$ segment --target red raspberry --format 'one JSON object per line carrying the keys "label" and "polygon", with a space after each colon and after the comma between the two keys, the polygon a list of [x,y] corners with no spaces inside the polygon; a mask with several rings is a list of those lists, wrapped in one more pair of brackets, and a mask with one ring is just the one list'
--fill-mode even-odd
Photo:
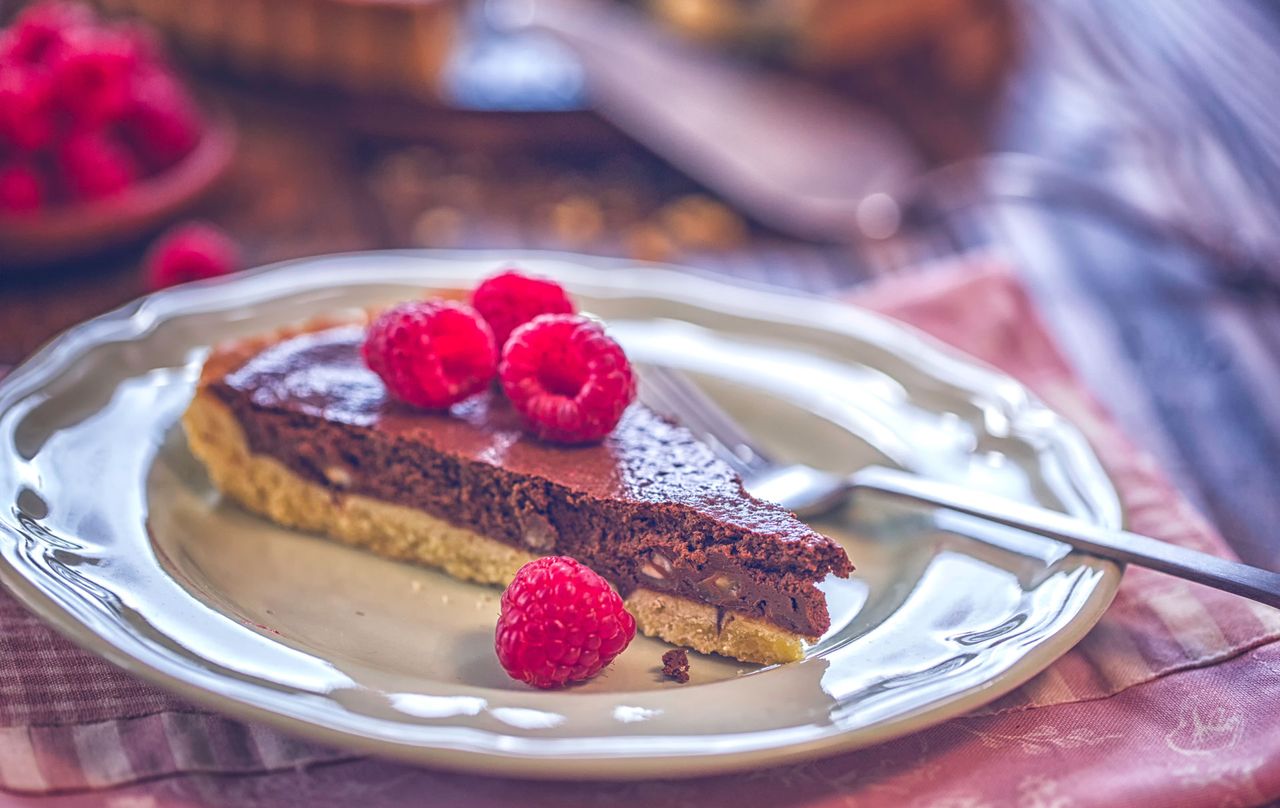
{"label": "red raspberry", "polygon": [[601,576],[572,558],[548,556],[527,563],[519,570],[501,597],[501,611],[495,634],[495,649],[501,665],[512,678],[543,689],[555,688],[594,677],[626,648],[635,636],[635,620],[624,608],[622,599]]}
{"label": "red raspberry", "polygon": [[160,170],[175,164],[193,150],[201,136],[201,119],[195,105],[182,85],[170,75],[160,70],[145,70],[135,79],[132,99],[123,119],[124,129],[142,159],[153,169]]}
{"label": "red raspberry", "polygon": [[165,46],[152,27],[137,21],[116,22],[112,27],[113,33],[125,41],[132,52],[135,64],[140,68],[149,68],[162,67],[166,69],[169,62]]}
{"label": "red raspberry", "polygon": [[444,409],[481,391],[494,377],[497,357],[491,329],[470,306],[440,299],[401,303],[385,311],[370,325],[362,352],[366,365],[380,377],[395,398],[422,408]]}
{"label": "red raspberry", "polygon": [[552,281],[525,275],[514,269],[509,269],[483,281],[472,293],[472,305],[486,319],[493,331],[498,347],[503,346],[516,328],[541,314],[562,313],[570,314],[577,311],[562,286]]}
{"label": "red raspberry", "polygon": [[29,214],[39,210],[44,200],[44,183],[39,173],[31,166],[20,162],[0,168],[0,214]]}
{"label": "red raspberry", "polygon": [[544,440],[566,443],[582,443],[600,440],[612,431],[635,396],[635,383],[631,367],[621,347],[607,335],[599,324],[580,315],[553,314],[540,316],[515,330],[505,346],[499,372],[503,389],[532,432]]}
{"label": "red raspberry", "polygon": [[138,166],[129,152],[113,138],[103,134],[84,132],[71,137],[60,146],[58,160],[68,186],[76,196],[86,199],[98,199],[117,193],[133,183],[139,175]]}
{"label": "red raspberry", "polygon": [[0,141],[7,141],[19,149],[28,151],[40,149],[48,145],[54,137],[54,99],[52,82],[40,71],[23,67],[16,63],[2,63],[0,67]]}
{"label": "red raspberry", "polygon": [[15,20],[7,35],[3,55],[28,64],[44,64],[61,49],[72,32],[91,27],[95,21],[94,13],[86,6],[77,3],[43,2],[28,6]]}
{"label": "red raspberry", "polygon": [[216,277],[234,272],[241,264],[239,250],[236,244],[225,232],[206,222],[190,222],[171,229],[156,242],[146,257],[147,287],[152,291],[187,282]]}
{"label": "red raspberry", "polygon": [[78,128],[96,129],[119,119],[128,108],[131,88],[130,79],[137,64],[137,54],[134,43],[127,37],[105,30],[85,30],[68,39],[67,44],[49,66],[59,103]]}

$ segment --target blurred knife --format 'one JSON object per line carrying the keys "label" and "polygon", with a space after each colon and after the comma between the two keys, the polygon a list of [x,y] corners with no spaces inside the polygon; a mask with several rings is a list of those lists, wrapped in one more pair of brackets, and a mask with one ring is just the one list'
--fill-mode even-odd
{"label": "blurred knife", "polygon": [[816,240],[847,241],[865,235],[888,236],[898,228],[898,199],[925,167],[904,136],[885,117],[796,79],[762,72],[693,47],[658,29],[638,12],[615,4],[578,0],[488,0],[489,19],[502,28],[547,31],[569,47],[583,63],[594,108],[646,146],[766,224],[795,235]]}

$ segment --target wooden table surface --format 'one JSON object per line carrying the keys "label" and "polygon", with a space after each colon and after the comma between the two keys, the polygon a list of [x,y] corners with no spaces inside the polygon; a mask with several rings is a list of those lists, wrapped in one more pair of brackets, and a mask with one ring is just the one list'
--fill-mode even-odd
{"label": "wooden table surface", "polygon": [[[587,113],[551,113],[530,117],[444,112],[422,112],[420,142],[386,138],[345,122],[367,117],[277,91],[252,90],[205,78],[201,89],[229,104],[242,126],[242,147],[227,183],[194,212],[235,234],[250,265],[325,252],[410,246],[554,248],[672,260],[727,275],[813,291],[830,291],[910,268],[922,259],[975,248],[996,249],[1017,265],[1075,365],[1134,438],[1156,455],[1188,497],[1206,513],[1247,561],[1280,568],[1280,349],[1280,275],[1255,271],[1105,211],[988,197],[927,227],[886,242],[856,247],[813,245],[749,226],[686,178]],[[1193,183],[1185,198],[1166,192],[1194,217],[1197,207],[1220,214],[1233,204],[1274,216],[1280,164],[1266,83],[1274,84],[1276,20],[1247,0],[1212,3],[1052,3],[1071,20],[1076,47],[1035,48],[1014,83],[996,146],[1042,153],[1087,172],[1125,160],[1110,150],[1120,118],[1141,133],[1213,122],[1195,141],[1207,139],[1256,182],[1247,187]],[[17,362],[58,331],[141,294],[141,244],[90,261],[0,277],[0,367]],[[1153,86],[1168,94],[1185,88],[1187,76],[1196,77],[1192,110],[1171,122],[1160,117],[1177,106],[1152,104]],[[1229,61],[1251,53],[1256,86],[1232,78]],[[1174,7],[1218,11],[1185,20]],[[1133,60],[1125,66],[1098,54],[1108,48]],[[1159,188],[1189,186],[1178,177]]]}

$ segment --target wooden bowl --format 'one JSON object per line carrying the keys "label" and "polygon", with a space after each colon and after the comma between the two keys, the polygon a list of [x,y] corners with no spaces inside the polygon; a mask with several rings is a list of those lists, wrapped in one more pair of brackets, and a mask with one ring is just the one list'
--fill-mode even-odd
{"label": "wooden bowl", "polygon": [[133,241],[168,222],[203,196],[224,176],[231,163],[237,138],[235,128],[229,115],[219,114],[211,117],[199,142],[190,154],[164,172],[142,180],[119,193],[100,200],[61,206],[29,216],[0,217],[0,271],[44,265],[82,257]]}

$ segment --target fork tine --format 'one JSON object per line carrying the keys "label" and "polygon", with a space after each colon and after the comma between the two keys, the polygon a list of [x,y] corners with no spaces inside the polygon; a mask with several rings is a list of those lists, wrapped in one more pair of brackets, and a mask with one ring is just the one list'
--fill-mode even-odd
{"label": "fork tine", "polygon": [[659,366],[647,366],[641,374],[641,395],[645,402],[660,412],[675,418],[705,441],[730,465],[742,476],[746,477],[768,469],[773,463],[737,423],[683,374],[671,368]]}
{"label": "fork tine", "polygon": [[[646,377],[667,401],[677,408],[675,414],[684,415],[700,424],[703,429],[729,447],[742,446],[753,448],[753,441],[744,429],[740,426],[684,374],[669,367],[655,367]],[[754,455],[764,458],[763,452],[755,451]]]}
{"label": "fork tine", "polygon": [[722,440],[713,418],[708,418],[706,409],[699,400],[689,393],[690,382],[682,374],[665,367],[656,366],[648,369],[641,375],[642,396],[646,402],[664,411],[664,414],[674,417],[683,425],[701,435],[707,435],[722,442],[731,442]]}

